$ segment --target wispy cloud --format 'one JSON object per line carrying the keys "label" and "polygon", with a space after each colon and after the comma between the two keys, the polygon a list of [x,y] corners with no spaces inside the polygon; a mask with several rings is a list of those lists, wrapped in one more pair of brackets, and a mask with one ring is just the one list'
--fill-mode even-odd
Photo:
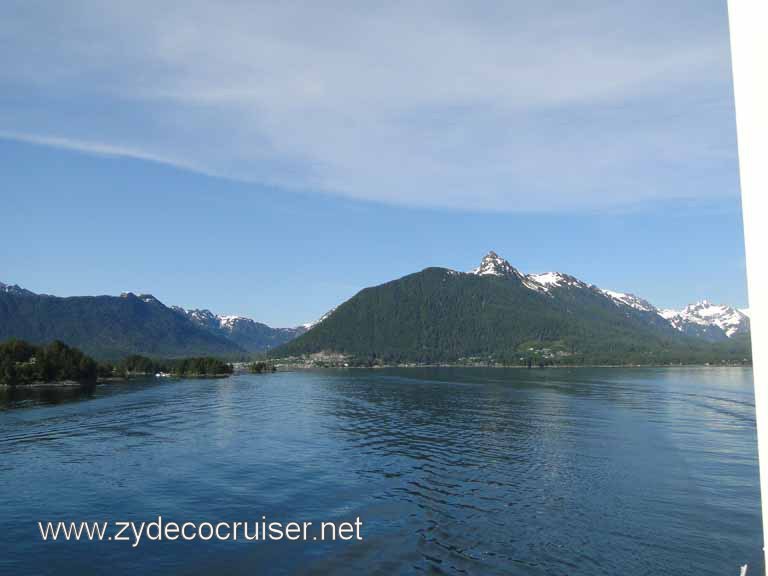
{"label": "wispy cloud", "polygon": [[629,206],[671,198],[709,197],[736,193],[734,136],[725,9],[721,2],[600,2],[482,3],[471,8],[454,2],[394,3],[236,3],[186,2],[181,10],[171,4],[141,1],[118,5],[84,1],[66,4],[8,2],[0,10],[0,88],[0,124],[6,137],[92,153],[133,157],[229,177],[383,202],[464,209],[535,210]]}
{"label": "wispy cloud", "polygon": [[0,130],[0,139],[20,142],[81,152],[86,154],[100,156],[129,158],[167,165],[182,169],[196,171],[210,175],[214,174],[193,164],[165,156],[153,154],[142,150],[111,144],[78,140],[50,135],[29,134]]}

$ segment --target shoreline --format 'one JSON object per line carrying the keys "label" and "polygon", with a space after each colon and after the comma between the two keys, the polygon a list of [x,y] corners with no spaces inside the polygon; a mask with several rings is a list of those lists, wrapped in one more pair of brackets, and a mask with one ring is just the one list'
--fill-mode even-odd
{"label": "shoreline", "polygon": [[146,374],[134,374],[123,377],[116,377],[100,378],[91,382],[81,382],[70,380],[43,382],[34,382],[14,385],[0,382],[0,389],[23,389],[46,388],[74,388],[78,387],[85,388],[108,384],[123,383],[127,383],[133,380],[150,380],[155,381],[189,379],[225,379],[235,374],[203,375],[199,374],[178,376],[174,375],[168,375],[158,376],[148,373]]}
{"label": "shoreline", "polygon": [[305,370],[357,370],[364,369],[371,370],[396,368],[400,369],[415,368],[479,368],[536,370],[557,369],[592,368],[624,368],[628,369],[635,368],[735,368],[752,367],[753,363],[711,364],[626,364],[564,364],[540,366],[529,366],[494,364],[390,364],[368,366],[315,366],[299,364],[283,364],[275,363],[278,372],[282,371]]}
{"label": "shoreline", "polygon": [[[553,369],[594,369],[598,368],[613,369],[634,369],[651,368],[684,369],[696,368],[707,369],[740,368],[752,368],[753,364],[747,364],[601,364],[555,365],[527,367],[528,366],[491,364],[487,365],[469,364],[412,364],[364,366],[311,366],[295,364],[275,364],[278,372],[363,370],[449,368],[476,369],[509,369],[539,371]],[[154,381],[192,379],[207,380],[220,380],[235,376],[257,374],[249,371],[236,371],[230,374],[206,375],[186,375],[180,376],[170,375],[158,377],[152,374],[136,374],[125,377],[101,378],[93,382],[79,382],[70,380],[49,382],[40,382],[12,385],[0,382],[0,389],[24,389],[93,387],[106,384],[127,383],[133,380],[150,380]],[[264,374],[273,374],[276,372],[265,372]]]}

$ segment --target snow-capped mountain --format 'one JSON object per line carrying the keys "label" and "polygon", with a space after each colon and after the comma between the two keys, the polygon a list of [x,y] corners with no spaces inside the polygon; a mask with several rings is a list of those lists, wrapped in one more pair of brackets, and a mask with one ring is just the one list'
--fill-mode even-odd
{"label": "snow-capped mountain", "polygon": [[646,300],[635,295],[602,288],[584,282],[570,275],[559,272],[550,272],[534,274],[522,274],[507,261],[491,250],[482,260],[479,266],[469,273],[484,276],[512,277],[517,278],[528,288],[554,296],[560,289],[576,289],[602,295],[616,305],[626,307],[638,312],[649,313],[645,316],[655,322],[657,317],[662,319],[675,329],[686,334],[712,340],[721,340],[749,332],[749,317],[744,312],[726,305],[715,305],[705,300],[690,305],[681,311],[658,308]]}
{"label": "snow-capped mountain", "polygon": [[706,300],[702,300],[679,311],[668,309],[660,311],[661,316],[668,320],[673,327],[682,332],[694,335],[704,336],[717,335],[719,331],[729,338],[749,332],[749,317],[741,311],[730,306],[713,304]]}
{"label": "snow-capped mountain", "polygon": [[218,335],[228,338],[248,351],[253,352],[266,350],[284,343],[304,333],[308,330],[303,326],[292,328],[273,328],[243,316],[231,315],[219,316],[207,309],[194,309],[186,310],[176,305],[171,308],[178,313],[183,315],[196,324]]}
{"label": "snow-capped mountain", "polygon": [[524,285],[531,289],[548,293],[551,288],[574,286],[588,288],[589,286],[572,276],[563,273],[553,272],[525,275],[515,268],[506,260],[492,250],[481,259],[479,266],[469,273],[480,276],[493,276],[519,279]]}

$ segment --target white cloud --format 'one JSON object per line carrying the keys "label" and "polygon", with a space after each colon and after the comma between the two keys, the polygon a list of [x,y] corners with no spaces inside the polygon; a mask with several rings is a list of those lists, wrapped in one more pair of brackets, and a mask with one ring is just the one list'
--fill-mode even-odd
{"label": "white cloud", "polygon": [[162,3],[137,1],[124,4],[11,2],[0,9],[0,86],[33,102],[21,105],[11,97],[0,100],[0,128],[37,143],[152,160],[233,178],[392,203],[470,209],[510,210],[624,206],[664,199],[735,194],[735,150],[725,8],[718,2],[637,3],[607,2],[483,3],[472,7],[452,2],[402,3]]}

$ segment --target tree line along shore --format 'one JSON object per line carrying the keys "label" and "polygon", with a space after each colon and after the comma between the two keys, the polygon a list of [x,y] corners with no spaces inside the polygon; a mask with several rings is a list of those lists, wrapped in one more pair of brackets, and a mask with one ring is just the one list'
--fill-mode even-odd
{"label": "tree line along shore", "polygon": [[215,357],[196,357],[172,359],[154,359],[138,355],[131,355],[117,362],[99,362],[79,350],[60,341],[54,341],[45,345],[34,345],[22,340],[11,339],[0,344],[0,385],[10,386],[70,382],[85,384],[114,379],[123,379],[132,376],[151,375],[216,377],[230,375],[233,371],[232,365]]}

